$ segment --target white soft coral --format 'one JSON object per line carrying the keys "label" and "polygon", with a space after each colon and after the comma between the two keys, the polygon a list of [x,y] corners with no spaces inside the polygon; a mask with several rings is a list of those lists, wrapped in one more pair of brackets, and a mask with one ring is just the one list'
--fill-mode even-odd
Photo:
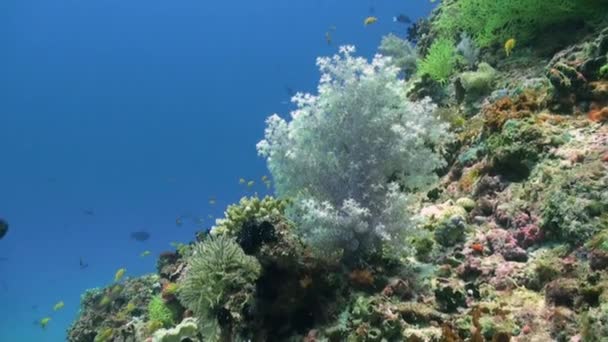
{"label": "white soft coral", "polygon": [[405,98],[403,81],[398,78],[398,69],[390,64],[388,58],[376,55],[371,63],[362,58],[353,57],[354,47],[342,47],[339,54],[329,58],[320,58],[316,61],[322,73],[317,95],[299,94],[292,99],[297,108],[293,111],[289,122],[275,115],[268,118],[265,139],[258,143],[258,153],[267,158],[268,166],[274,178],[278,195],[295,198],[290,214],[300,230],[314,245],[323,248],[358,250],[377,246],[379,241],[389,241],[403,245],[403,237],[415,233],[408,219],[409,192],[423,189],[436,180],[435,170],[445,164],[437,150],[441,140],[449,136],[445,125],[439,122],[434,113],[436,106],[427,99],[414,103]]}

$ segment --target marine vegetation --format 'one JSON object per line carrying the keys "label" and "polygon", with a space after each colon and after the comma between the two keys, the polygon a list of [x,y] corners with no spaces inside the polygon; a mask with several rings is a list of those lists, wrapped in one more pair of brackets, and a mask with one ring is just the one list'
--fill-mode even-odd
{"label": "marine vegetation", "polygon": [[604,1],[598,0],[498,0],[494,1],[476,0],[461,0],[457,1],[446,2],[433,26],[441,36],[450,37],[459,32],[464,32],[472,36],[479,47],[487,47],[493,44],[505,42],[513,38],[523,43],[529,42],[542,30],[571,21],[580,21],[592,24],[601,19],[608,7]]}
{"label": "marine vegetation", "polygon": [[164,301],[164,299],[160,296],[153,296],[148,305],[148,317],[151,322],[160,322],[162,327],[170,327],[174,325],[175,318],[175,314]]}
{"label": "marine vegetation", "polygon": [[456,62],[456,49],[452,40],[448,38],[441,38],[435,41],[434,41],[424,59],[420,60],[418,64],[417,71],[419,75],[427,75],[432,79],[442,84],[446,84],[449,78],[453,73]]}
{"label": "marine vegetation", "polygon": [[184,278],[179,284],[178,300],[198,318],[201,332],[210,341],[219,341],[226,337],[235,334],[230,328],[237,321],[244,319],[243,315],[246,308],[251,303],[255,289],[254,284],[261,273],[261,267],[258,261],[254,258],[245,254],[239,245],[227,235],[219,235],[198,243],[194,248],[194,252],[189,261],[189,268]]}

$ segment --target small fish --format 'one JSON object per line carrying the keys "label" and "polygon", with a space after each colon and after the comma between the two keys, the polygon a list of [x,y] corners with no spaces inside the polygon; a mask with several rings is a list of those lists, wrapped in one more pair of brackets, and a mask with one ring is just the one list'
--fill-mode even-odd
{"label": "small fish", "polygon": [[484,246],[480,243],[474,243],[470,245],[471,249],[479,253],[483,253],[484,249]]}
{"label": "small fish", "polygon": [[65,304],[64,303],[63,301],[60,301],[56,303],[53,307],[53,311],[57,311],[63,308]]}
{"label": "small fish", "polygon": [[297,93],[291,88],[292,87],[286,85],[284,88],[286,92],[290,99],[291,98]]}
{"label": "small fish", "polygon": [[266,182],[268,179],[269,178],[265,175],[264,174],[261,178],[262,182]]}
{"label": "small fish", "polygon": [[131,238],[137,241],[142,242],[148,240],[150,237],[150,233],[149,233],[145,231],[135,231],[137,232],[132,232],[130,235]]}
{"label": "small fish", "polygon": [[181,227],[183,224],[183,222],[182,217],[177,217],[175,222],[177,227]]}
{"label": "small fish", "polygon": [[398,14],[400,15],[393,17],[393,22],[404,24],[408,24],[411,23],[411,19],[406,15],[402,14]]}
{"label": "small fish", "polygon": [[130,313],[136,309],[136,304],[131,301],[127,303],[126,310],[129,314]]}
{"label": "small fish", "polygon": [[115,282],[119,282],[122,279],[126,272],[126,268],[119,268],[115,274],[114,280]]}
{"label": "small fish", "polygon": [[151,253],[151,252],[147,250],[143,252],[140,254],[141,257],[145,257],[150,255]]}
{"label": "small fish", "polygon": [[211,205],[215,205],[216,203],[216,199],[213,197],[212,196],[209,200],[209,204]]}
{"label": "small fish", "polygon": [[332,37],[330,32],[328,31],[326,32],[325,33],[325,40],[327,44],[327,45],[331,45],[332,43]]}
{"label": "small fish", "polygon": [[510,38],[505,42],[504,47],[506,55],[506,56],[510,56],[512,52],[516,45],[516,41],[514,38]]}
{"label": "small fish", "polygon": [[208,213],[208,218],[213,219],[213,215],[209,214]]}
{"label": "small fish", "polygon": [[44,330],[48,324],[51,320],[51,318],[49,317],[44,317],[46,318],[42,318],[38,323]]}
{"label": "small fish", "polygon": [[94,216],[95,214],[94,210],[92,209],[83,209],[82,212],[84,215],[89,216]]}
{"label": "small fish", "polygon": [[86,268],[88,267],[88,263],[85,263],[82,257],[80,257],[79,260],[79,266],[81,270]]}
{"label": "small fish", "polygon": [[8,232],[9,226],[8,222],[3,219],[0,218],[0,239],[2,239],[6,234]]}
{"label": "small fish", "polygon": [[369,26],[367,25],[375,24],[378,20],[378,18],[374,16],[370,16],[364,19],[364,26]]}
{"label": "small fish", "polygon": [[251,188],[252,187],[255,185],[255,182],[252,180],[247,183],[247,187]]}
{"label": "small fish", "polygon": [[104,307],[110,304],[112,301],[111,297],[108,296],[108,295],[104,295],[106,296],[103,296],[99,303],[99,306]]}
{"label": "small fish", "polygon": [[247,181],[243,178],[240,178],[239,180],[239,184],[245,184],[246,182]]}

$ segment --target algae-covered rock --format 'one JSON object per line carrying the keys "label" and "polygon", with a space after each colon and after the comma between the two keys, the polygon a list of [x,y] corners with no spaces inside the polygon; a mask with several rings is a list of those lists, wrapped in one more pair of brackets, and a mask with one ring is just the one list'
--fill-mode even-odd
{"label": "algae-covered rock", "polygon": [[483,62],[478,65],[477,71],[470,71],[461,73],[459,79],[462,86],[465,92],[465,97],[470,100],[472,100],[482,95],[490,93],[492,89],[492,85],[496,76],[496,70],[487,63]]}
{"label": "algae-covered rock", "polygon": [[435,229],[434,234],[435,238],[437,242],[445,247],[453,246],[458,243],[465,241],[466,224],[463,217],[459,215],[453,215],[452,217],[439,223]]}
{"label": "algae-covered rock", "polygon": [[488,149],[495,172],[503,175],[511,180],[518,181],[527,178],[535,164],[541,159],[541,154],[545,151],[547,147],[553,144],[541,127],[532,121],[522,120],[508,120],[504,125],[500,134],[491,136],[488,140]]}
{"label": "algae-covered rock", "polygon": [[584,243],[603,228],[608,226],[608,176],[602,163],[595,162],[583,165],[567,170],[554,171],[552,181],[545,191],[541,205],[542,227],[550,238],[563,241],[575,245]]}
{"label": "algae-covered rock", "polygon": [[545,292],[546,300],[549,302],[559,306],[573,307],[578,296],[580,292],[580,288],[579,284],[575,279],[559,278],[547,284],[545,288]]}
{"label": "algae-covered rock", "polygon": [[605,28],[587,40],[572,46],[556,54],[549,63],[546,69],[546,75],[554,88],[553,101],[553,109],[564,112],[572,113],[579,102],[590,100],[591,96],[589,82],[594,81],[602,77],[601,69],[608,61],[608,28]]}
{"label": "algae-covered rock", "polygon": [[464,287],[459,283],[445,279],[440,280],[434,292],[436,300],[439,305],[440,310],[447,312],[453,312],[462,307],[466,307],[466,293]]}
{"label": "algae-covered rock", "polygon": [[149,275],[142,277],[129,279],[121,284],[114,284],[103,289],[96,289],[88,290],[81,298],[81,306],[78,317],[68,329],[68,341],[73,342],[89,342],[107,335],[128,336],[136,334],[130,332],[133,318],[145,315],[149,303],[154,294],[155,285],[159,279],[157,275]]}
{"label": "algae-covered rock", "polygon": [[476,204],[475,200],[472,199],[467,197],[462,197],[464,198],[459,198],[455,203],[462,207],[467,211],[469,212],[475,208]]}
{"label": "algae-covered rock", "polygon": [[440,223],[454,216],[458,216],[465,217],[467,214],[466,210],[461,206],[456,204],[451,199],[441,204],[434,205],[428,206],[424,208],[420,211],[420,215],[423,219],[425,224],[432,225]]}
{"label": "algae-covered rock", "polygon": [[584,341],[605,341],[608,336],[608,303],[604,303],[598,307],[590,309],[589,311],[583,314],[580,321],[581,335]]}
{"label": "algae-covered rock", "polygon": [[[518,328],[516,324],[506,317],[496,316],[483,316],[479,318],[479,325],[481,329],[481,333],[486,339],[491,340],[504,341],[508,341],[510,336],[516,335],[518,332]],[[506,335],[507,339],[501,339],[497,337]]]}

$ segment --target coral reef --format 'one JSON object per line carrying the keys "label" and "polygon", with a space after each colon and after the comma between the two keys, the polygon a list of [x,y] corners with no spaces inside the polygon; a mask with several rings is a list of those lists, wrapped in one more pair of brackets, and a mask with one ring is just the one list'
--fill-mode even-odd
{"label": "coral reef", "polygon": [[[247,197],[230,206],[210,231],[197,234],[196,241],[159,255],[156,275],[129,279],[83,294],[81,313],[68,332],[69,341],[309,341],[604,341],[608,333],[608,26],[597,14],[606,9],[606,2],[591,0],[512,1],[446,0],[427,18],[410,27],[410,39],[417,47],[390,35],[381,42],[380,55],[370,62],[354,56],[352,47],[344,47],[336,57],[318,59],[322,74],[318,95],[298,95],[291,122],[274,115],[268,119],[265,137],[257,149],[266,160],[275,182],[277,197]],[[557,30],[555,40],[544,46],[535,43],[553,24],[574,25],[573,31]],[[518,40],[509,57],[503,49],[506,39]]]}

